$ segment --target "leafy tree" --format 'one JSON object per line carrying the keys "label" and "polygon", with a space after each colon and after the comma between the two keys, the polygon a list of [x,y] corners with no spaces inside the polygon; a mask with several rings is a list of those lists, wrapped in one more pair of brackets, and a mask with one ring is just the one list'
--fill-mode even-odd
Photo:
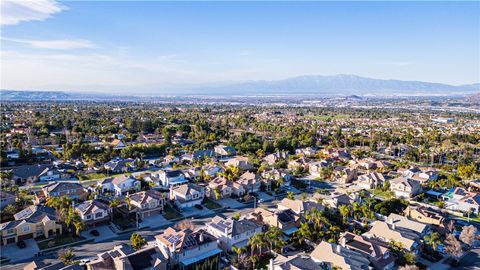
{"label": "leafy tree", "polygon": [[136,250],[140,250],[143,246],[147,244],[147,241],[140,235],[136,233],[133,233],[130,238],[130,240],[134,249]]}
{"label": "leafy tree", "polygon": [[58,251],[58,259],[62,261],[65,265],[71,265],[75,263],[74,261],[75,255],[72,249],[70,248],[66,249],[62,249]]}
{"label": "leafy tree", "polygon": [[462,250],[461,243],[457,240],[453,234],[448,234],[444,242],[445,246],[445,251],[450,255],[455,258],[457,258],[462,254]]}
{"label": "leafy tree", "polygon": [[438,243],[439,245],[441,243],[440,238],[440,237],[439,233],[435,232],[432,233],[424,236],[424,239],[427,244],[432,247],[433,250],[436,251],[438,247]]}

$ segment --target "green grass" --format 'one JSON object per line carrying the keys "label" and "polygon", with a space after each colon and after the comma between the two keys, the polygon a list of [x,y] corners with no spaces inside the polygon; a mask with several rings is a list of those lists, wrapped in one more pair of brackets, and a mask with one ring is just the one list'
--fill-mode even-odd
{"label": "green grass", "polygon": [[78,175],[79,180],[91,180],[95,179],[106,178],[107,176],[106,174],[102,173],[94,173],[90,174],[82,174]]}
{"label": "green grass", "polygon": [[43,241],[37,243],[40,250],[42,250],[62,245],[73,243],[84,240],[86,239],[82,237],[75,237],[71,234],[68,235],[59,235],[52,239]]}
{"label": "green grass", "polygon": [[[470,217],[470,222],[475,222],[480,223],[480,217],[478,216],[474,217]],[[464,220],[468,222],[468,217],[459,217],[461,216],[457,217],[458,218]]]}
{"label": "green grass", "polygon": [[181,218],[182,216],[179,212],[167,204],[164,209],[163,216],[167,219],[169,220]]}
{"label": "green grass", "polygon": [[387,199],[392,197],[392,193],[389,191],[385,191],[384,193],[384,191],[369,189],[371,190],[367,190],[376,196],[381,197]]}
{"label": "green grass", "polygon": [[208,198],[205,198],[204,202],[202,204],[209,209],[213,210],[216,209],[223,207],[219,204],[215,202]]}

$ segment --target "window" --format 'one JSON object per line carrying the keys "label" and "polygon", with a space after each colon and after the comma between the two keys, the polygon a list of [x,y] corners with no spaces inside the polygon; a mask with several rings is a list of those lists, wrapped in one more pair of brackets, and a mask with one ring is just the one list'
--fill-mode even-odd
{"label": "window", "polygon": [[95,217],[98,218],[102,218],[103,216],[103,212],[99,212],[95,214]]}
{"label": "window", "polygon": [[86,219],[88,220],[91,219],[91,215],[86,215],[85,218]]}
{"label": "window", "polygon": [[14,233],[14,229],[8,229],[7,232],[7,234],[13,234]]}
{"label": "window", "polygon": [[30,230],[30,226],[26,225],[28,226],[24,226],[23,228],[23,232],[29,232]]}

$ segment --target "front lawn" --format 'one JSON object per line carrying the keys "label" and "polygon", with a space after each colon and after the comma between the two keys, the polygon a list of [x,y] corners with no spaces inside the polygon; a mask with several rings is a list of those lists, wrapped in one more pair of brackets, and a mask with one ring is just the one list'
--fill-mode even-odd
{"label": "front lawn", "polygon": [[135,227],[135,225],[131,222],[129,218],[119,217],[113,219],[113,223],[118,226],[121,230],[124,230]]}
{"label": "front lawn", "polygon": [[45,240],[40,242],[36,242],[40,250],[42,250],[50,248],[67,244],[73,243],[84,240],[86,238],[79,236],[74,237],[71,233],[67,235],[59,235],[53,238],[54,239]]}
{"label": "front lawn", "polygon": [[221,205],[215,202],[208,198],[205,198],[202,204],[206,207],[211,210],[218,209],[222,207]]}
{"label": "front lawn", "polygon": [[169,220],[181,218],[182,216],[179,212],[170,206],[171,205],[166,204],[164,208],[163,215],[165,218]]}

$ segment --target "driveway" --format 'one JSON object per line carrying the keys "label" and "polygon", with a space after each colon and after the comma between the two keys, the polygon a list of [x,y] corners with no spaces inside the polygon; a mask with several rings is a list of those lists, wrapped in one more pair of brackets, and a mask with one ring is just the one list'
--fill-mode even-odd
{"label": "driveway", "polygon": [[[95,242],[99,242],[107,240],[116,238],[118,235],[114,232],[112,230],[109,225],[101,225],[103,226],[98,226],[94,228],[90,228],[81,233],[81,236],[85,237],[87,239],[94,239]],[[93,230],[97,230],[99,232],[99,236],[96,237],[89,233]]]}
{"label": "driveway", "polygon": [[244,208],[245,206],[245,204],[241,203],[236,200],[229,198],[225,198],[217,201],[222,207],[236,209]]}
{"label": "driveway", "polygon": [[159,214],[153,216],[144,218],[140,224],[139,223],[140,228],[150,227],[151,229],[163,227],[166,227],[172,224],[172,222],[163,217],[163,216]]}
{"label": "driveway", "polygon": [[38,245],[34,239],[28,239],[23,241],[26,243],[26,247],[22,249],[18,248],[16,244],[12,244],[6,245],[1,247],[1,253],[3,257],[9,258],[11,263],[16,263],[14,262],[22,261],[28,259],[33,258],[39,251]]}
{"label": "driveway", "polygon": [[450,269],[459,270],[467,270],[480,269],[480,248],[476,248],[469,251],[464,255],[460,261],[460,262],[459,266],[455,267],[450,267]]}
{"label": "driveway", "polygon": [[258,191],[260,192],[256,192],[258,196],[259,200],[264,200],[262,201],[266,202],[274,200],[274,197],[264,192]]}
{"label": "driveway", "polygon": [[205,207],[204,206],[201,210],[194,207],[190,207],[186,208],[183,208],[181,212],[182,216],[186,217],[184,218],[193,217],[201,217],[205,216],[214,215],[215,213],[215,212]]}

